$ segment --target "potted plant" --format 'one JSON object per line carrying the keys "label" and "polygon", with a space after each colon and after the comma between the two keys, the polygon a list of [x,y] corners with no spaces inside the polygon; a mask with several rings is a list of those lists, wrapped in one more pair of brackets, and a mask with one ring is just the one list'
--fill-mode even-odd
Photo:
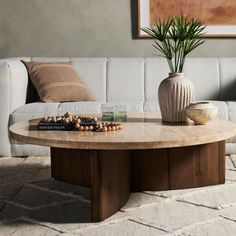
{"label": "potted plant", "polygon": [[176,16],[169,19],[160,20],[150,27],[142,28],[142,30],[155,39],[155,44],[153,45],[167,60],[170,70],[169,77],[163,80],[160,85],[158,91],[158,96],[163,122],[185,122],[186,120],[184,112],[185,107],[189,105],[194,100],[195,94],[194,86],[192,82],[184,77],[183,69],[186,57],[189,53],[205,42],[201,38],[204,33],[203,32],[205,28],[200,20],[194,19],[189,20],[182,16]]}

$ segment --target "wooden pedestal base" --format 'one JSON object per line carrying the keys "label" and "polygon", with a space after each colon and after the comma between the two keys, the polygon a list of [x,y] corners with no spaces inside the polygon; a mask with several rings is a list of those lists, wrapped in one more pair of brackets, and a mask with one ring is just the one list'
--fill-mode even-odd
{"label": "wooden pedestal base", "polygon": [[89,187],[91,187],[92,219],[93,222],[104,220],[119,210],[127,201],[131,191],[156,190],[165,190],[198,187],[217,184],[221,184],[225,182],[225,141],[201,145],[174,148],[141,150],[85,150],[73,149],[51,148],[51,165],[52,177],[62,182]]}
{"label": "wooden pedestal base", "polygon": [[130,193],[130,163],[129,152],[125,151],[105,151],[83,150],[71,149],[51,148],[51,169],[52,177],[60,181],[67,183],[89,187],[91,187],[91,201],[92,205],[91,212],[92,221],[96,222],[104,220],[119,210],[128,200]]}

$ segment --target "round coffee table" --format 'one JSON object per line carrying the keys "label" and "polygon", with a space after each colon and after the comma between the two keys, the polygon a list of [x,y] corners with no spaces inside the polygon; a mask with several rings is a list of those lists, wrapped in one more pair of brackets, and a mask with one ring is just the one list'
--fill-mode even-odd
{"label": "round coffee table", "polygon": [[152,116],[142,113],[129,118],[128,122],[123,123],[123,130],[103,133],[71,131],[36,131],[36,125],[39,120],[34,120],[22,122],[15,124],[10,127],[10,137],[20,142],[51,147],[51,176],[57,180],[72,184],[91,187],[91,216],[93,221],[100,221],[110,216],[120,209],[128,200],[130,192],[148,190],[165,190],[198,187],[217,184],[221,184],[225,182],[225,140],[236,135],[236,124],[228,121],[219,120],[215,120],[205,125],[193,126],[195,125],[168,125],[162,124],[160,120],[155,118],[154,114]]}

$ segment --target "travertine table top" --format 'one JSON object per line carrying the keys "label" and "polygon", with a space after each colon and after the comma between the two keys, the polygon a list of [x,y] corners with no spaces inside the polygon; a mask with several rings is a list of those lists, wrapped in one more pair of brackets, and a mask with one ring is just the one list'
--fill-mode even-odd
{"label": "travertine table top", "polygon": [[10,137],[22,143],[34,144],[44,146],[80,149],[111,149],[115,150],[130,149],[141,149],[164,148],[187,146],[196,145],[224,140],[236,135],[236,124],[230,121],[218,120],[214,120],[205,125],[195,125],[191,124],[187,125],[174,125],[162,124],[161,120],[157,118],[156,113],[138,113],[128,115],[128,122],[123,122],[123,129],[118,131],[96,133],[98,132],[64,131],[36,131],[36,125],[39,120],[33,120],[16,123],[10,127]]}

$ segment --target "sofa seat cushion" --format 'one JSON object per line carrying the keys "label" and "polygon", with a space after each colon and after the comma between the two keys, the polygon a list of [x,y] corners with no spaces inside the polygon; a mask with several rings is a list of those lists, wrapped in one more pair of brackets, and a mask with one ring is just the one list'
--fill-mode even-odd
{"label": "sofa seat cushion", "polygon": [[229,111],[235,111],[236,113],[236,101],[227,101],[227,104]]}
{"label": "sofa seat cushion", "polygon": [[217,118],[225,120],[228,120],[229,118],[229,113],[227,103],[223,101],[209,100],[209,102],[210,102],[218,108],[217,114]]}
{"label": "sofa seat cushion", "polygon": [[11,155],[14,156],[49,156],[50,154],[50,149],[49,147],[34,145],[29,144],[13,143],[15,144],[11,144]]}
{"label": "sofa seat cushion", "polygon": [[101,109],[101,104],[105,102],[89,101],[87,102],[70,102],[60,103],[59,107],[58,108],[58,115],[63,115],[67,112],[69,111],[73,114],[79,114],[94,113],[92,114],[100,113]]}
{"label": "sofa seat cushion", "polygon": [[[217,109],[217,118],[220,119],[225,120],[229,120],[229,111],[228,107],[227,102],[223,101],[209,100],[209,102],[210,102],[217,107],[218,111]],[[233,137],[231,138],[226,140],[227,143],[231,143],[235,138]],[[230,150],[228,148],[228,146],[226,150]],[[236,143],[236,140],[235,141]]]}
{"label": "sofa seat cushion", "polygon": [[26,120],[40,118],[44,116],[53,116],[57,115],[58,107],[59,107],[59,103],[50,103],[37,102],[33,103],[27,104],[17,109],[11,114],[10,119],[10,125],[14,124],[14,123]]}
{"label": "sofa seat cushion", "polygon": [[[15,110],[10,116],[10,122],[9,120],[10,125],[19,122],[26,120],[32,119],[41,118],[45,116],[53,116],[57,115],[59,103],[51,103],[35,102],[37,103],[33,103],[27,104]],[[11,138],[11,143],[19,143],[12,139]]]}
{"label": "sofa seat cushion", "polygon": [[143,102],[126,102],[119,101],[115,102],[106,102],[105,104],[109,106],[126,106],[126,111],[129,112],[143,112]]}
{"label": "sofa seat cushion", "polygon": [[[217,117],[220,119],[227,120],[228,120],[228,107],[226,102],[222,101],[208,101],[215,105],[218,109]],[[144,104],[144,111],[147,112],[157,112],[160,116],[161,118],[161,115],[159,106],[158,101],[146,101]],[[236,111],[235,112],[236,114]]]}
{"label": "sofa seat cushion", "polygon": [[159,104],[158,101],[148,101],[144,102],[144,111],[147,112],[159,112],[160,110]]}
{"label": "sofa seat cushion", "polygon": [[146,101],[144,104],[144,112],[156,112],[158,116],[157,118],[161,118],[161,114],[159,105],[158,101]]}
{"label": "sofa seat cushion", "polygon": [[[228,101],[230,102],[227,102],[229,113],[229,121],[236,122],[236,102],[232,101]],[[228,141],[232,143],[236,143],[236,136],[231,138],[228,140]]]}

